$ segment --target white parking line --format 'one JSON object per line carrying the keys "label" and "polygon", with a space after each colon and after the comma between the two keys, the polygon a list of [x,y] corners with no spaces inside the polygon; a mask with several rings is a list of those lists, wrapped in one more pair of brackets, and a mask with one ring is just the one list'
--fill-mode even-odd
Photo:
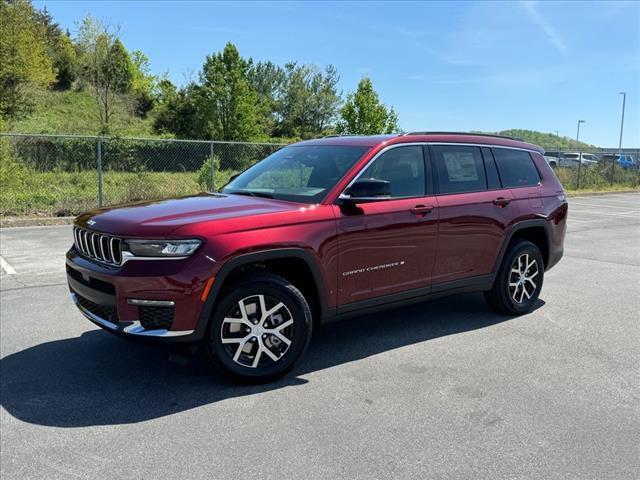
{"label": "white parking line", "polygon": [[608,216],[623,217],[627,218],[637,216],[639,212],[628,210],[625,212],[613,212],[601,211],[590,209],[578,209],[574,207],[570,207],[570,212],[581,214],[590,215],[597,215]]}
{"label": "white parking line", "polygon": [[570,204],[570,206],[588,206],[608,208],[615,209],[625,209],[627,210],[637,208],[640,212],[640,203],[636,204],[625,204],[627,205],[622,204],[610,205],[599,203],[575,202],[577,203]]}
{"label": "white parking line", "polygon": [[607,203],[585,202],[579,201],[581,202],[571,202],[569,206],[575,205],[579,206],[583,205],[598,206],[604,208],[612,208],[614,209],[619,208],[623,208],[636,209],[640,208],[640,202],[636,203],[615,203],[617,204]]}
{"label": "white parking line", "polygon": [[0,257],[0,266],[7,274],[11,275],[16,273],[15,269],[1,256]]}
{"label": "white parking line", "polygon": [[640,195],[627,195],[625,196],[581,196],[569,197],[569,201],[578,200],[582,200],[602,202],[623,203],[637,203],[640,199]]}

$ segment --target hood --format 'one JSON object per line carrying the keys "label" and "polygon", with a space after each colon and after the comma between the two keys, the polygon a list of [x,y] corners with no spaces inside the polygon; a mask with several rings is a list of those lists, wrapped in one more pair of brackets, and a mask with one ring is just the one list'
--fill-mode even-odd
{"label": "hood", "polygon": [[87,212],[77,217],[75,223],[79,226],[101,232],[118,236],[143,237],[153,237],[160,238],[168,236],[178,228],[189,224],[271,213],[275,213],[299,209],[299,205],[289,202],[249,196],[216,194],[201,194],[194,196],[167,200],[140,202],[99,209]]}

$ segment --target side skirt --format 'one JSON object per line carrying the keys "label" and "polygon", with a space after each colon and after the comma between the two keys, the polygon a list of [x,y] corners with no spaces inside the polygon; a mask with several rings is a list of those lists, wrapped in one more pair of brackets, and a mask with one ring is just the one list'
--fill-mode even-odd
{"label": "side skirt", "polygon": [[375,313],[384,310],[426,301],[455,294],[481,291],[485,291],[491,289],[495,278],[495,274],[488,274],[435,285],[428,287],[401,292],[363,301],[355,302],[338,307],[336,314],[324,317],[322,321],[324,323],[349,317],[370,313]]}

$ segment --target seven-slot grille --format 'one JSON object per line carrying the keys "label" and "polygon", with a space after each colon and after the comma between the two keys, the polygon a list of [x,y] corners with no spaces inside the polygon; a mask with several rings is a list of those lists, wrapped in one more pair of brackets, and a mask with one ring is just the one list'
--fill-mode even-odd
{"label": "seven-slot grille", "polygon": [[75,248],[83,255],[102,262],[113,265],[120,265],[122,259],[121,250],[121,239],[112,236],[106,235],[75,227],[73,228],[74,237]]}

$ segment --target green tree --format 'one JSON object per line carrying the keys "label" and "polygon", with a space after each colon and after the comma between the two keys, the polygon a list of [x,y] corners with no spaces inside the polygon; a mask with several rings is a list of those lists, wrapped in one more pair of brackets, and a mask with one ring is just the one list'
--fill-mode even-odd
{"label": "green tree", "polygon": [[172,133],[179,138],[210,138],[210,133],[207,128],[207,123],[203,115],[200,107],[202,94],[201,87],[192,83],[176,92],[167,87],[167,92],[160,105],[154,120],[153,127],[156,132],[162,134]]}
{"label": "green tree", "polygon": [[76,52],[68,32],[63,32],[59,25],[54,21],[52,16],[45,6],[42,10],[36,11],[36,20],[43,29],[46,37],[46,44],[47,54],[51,60],[56,77],[55,83],[55,87],[62,90],[69,89],[76,77],[77,65],[77,59]]}
{"label": "green tree", "polygon": [[282,90],[282,86],[285,79],[285,73],[283,69],[269,61],[265,62],[259,62],[255,65],[251,63],[248,74],[251,87],[255,90],[257,97],[257,110],[260,122],[261,130],[268,136],[272,136],[276,135],[276,129],[279,122],[278,108],[279,104],[279,98]]}
{"label": "green tree", "polygon": [[46,36],[45,31],[37,20],[36,12],[28,0],[16,0],[12,2],[0,1],[0,116],[7,120],[16,119],[28,113],[34,107],[29,100],[26,91],[30,85],[49,86],[54,80],[54,73],[51,60],[47,54]]}
{"label": "green tree", "polygon": [[70,88],[77,76],[77,55],[71,39],[67,33],[62,33],[57,39],[56,46],[52,53],[52,60],[56,76],[56,87],[65,90]]}
{"label": "green tree", "polygon": [[228,43],[222,52],[207,56],[200,76],[201,84],[198,99],[199,112],[206,121],[207,131],[211,138],[223,140],[231,140],[242,141],[251,140],[259,134],[259,123],[257,103],[257,94],[248,81],[249,62],[241,57],[236,47],[232,43]]}
{"label": "green tree", "polygon": [[278,136],[293,138],[307,138],[323,134],[332,124],[336,117],[341,99],[337,89],[339,78],[337,71],[332,65],[327,66],[324,71],[313,65],[299,65],[295,63],[287,63],[284,68],[284,77],[277,102],[277,112],[279,120],[277,131]]}
{"label": "green tree", "polygon": [[141,50],[136,50],[131,53],[132,75],[132,90],[134,102],[134,113],[141,118],[146,118],[148,112],[154,107],[155,101],[154,89],[156,88],[157,78],[150,73],[150,66],[148,57]]}
{"label": "green tree", "polygon": [[117,32],[110,28],[102,22],[88,15],[80,23],[76,42],[79,52],[80,73],[83,81],[90,85],[94,94],[98,110],[101,126],[101,133],[108,133],[114,112],[114,105],[125,100],[122,95],[130,92],[132,85],[132,64],[129,55],[121,41],[118,39]]}
{"label": "green tree", "polygon": [[116,93],[126,94],[131,92],[133,84],[133,73],[134,67],[128,52],[121,41],[116,37],[108,47],[106,60],[102,65],[102,75],[104,84],[110,86]]}
{"label": "green tree", "polygon": [[156,131],[185,137],[210,138],[229,140],[247,140],[259,138],[307,138],[323,134],[333,129],[342,95],[336,90],[339,78],[336,68],[330,65],[321,71],[317,66],[291,63],[281,67],[269,62],[254,63],[252,59],[243,59],[233,44],[228,43],[222,52],[208,56],[199,77],[199,82],[177,92],[174,86],[166,78],[157,82],[156,96],[159,107],[153,126]]}
{"label": "green tree", "polygon": [[316,71],[311,79],[310,84],[311,103],[310,114],[311,130],[314,135],[319,135],[323,134],[336,118],[341,100],[340,95],[337,90],[337,84],[340,78],[337,73],[337,69],[332,65],[328,65],[323,72]]}
{"label": "green tree", "polygon": [[166,72],[159,76],[161,77],[157,81],[154,86],[154,101],[159,104],[163,105],[167,103],[176,97],[178,91],[175,85],[171,81],[168,77],[168,73]]}
{"label": "green tree", "polygon": [[356,92],[348,95],[347,100],[340,112],[341,118],[337,126],[338,132],[346,134],[361,134],[366,135],[388,133],[395,133],[400,131],[397,114],[393,108],[388,108],[380,102],[377,92],[374,90],[372,82],[368,77],[363,77],[359,83]]}
{"label": "green tree", "polygon": [[309,79],[313,73],[313,67],[298,64],[292,62],[285,65],[284,69],[285,77],[282,87],[282,91],[278,103],[278,112],[280,119],[277,132],[279,136],[293,138],[304,138],[310,130],[310,118],[311,96],[309,85]]}

